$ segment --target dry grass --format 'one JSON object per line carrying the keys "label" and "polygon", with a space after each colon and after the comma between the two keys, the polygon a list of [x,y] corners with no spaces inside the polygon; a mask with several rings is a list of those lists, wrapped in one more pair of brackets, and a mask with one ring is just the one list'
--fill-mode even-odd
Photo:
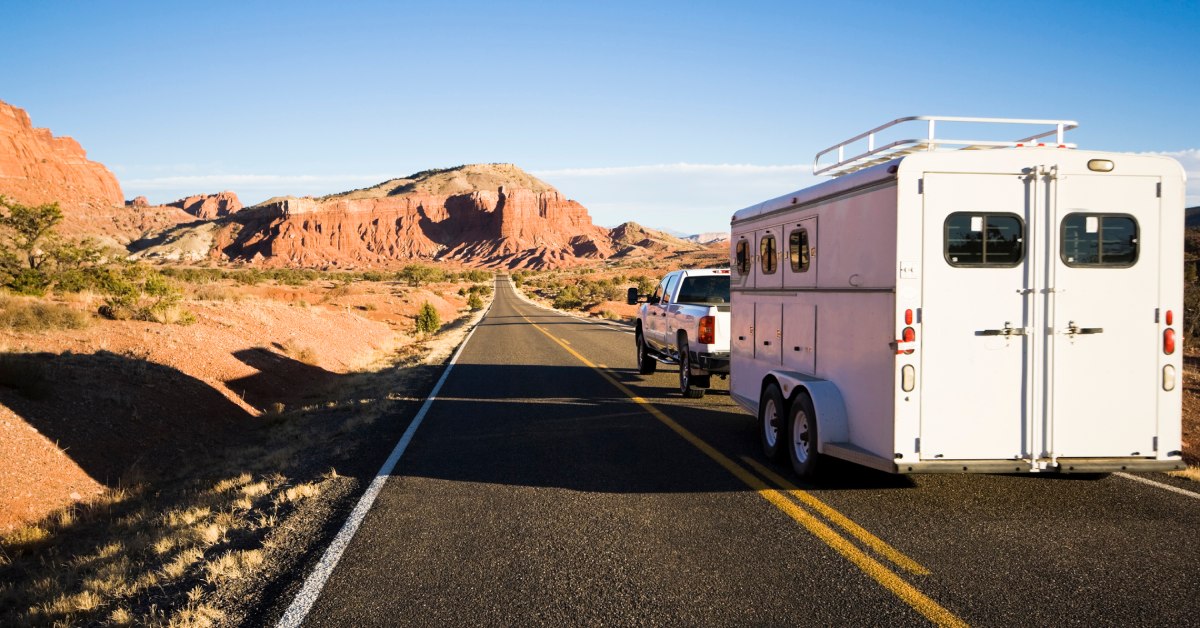
{"label": "dry grass", "polygon": [[1193,481],[1200,482],[1200,466],[1193,466],[1189,465],[1187,469],[1169,472],[1171,476],[1185,479]]}
{"label": "dry grass", "polygon": [[281,350],[288,356],[300,362],[315,366],[319,364],[319,358],[315,350],[308,346],[301,344],[296,338],[290,338],[281,345]]}
{"label": "dry grass", "polygon": [[0,297],[0,328],[6,328],[21,332],[33,332],[60,329],[79,329],[87,326],[91,319],[89,315],[70,306],[36,300],[30,300],[5,297]]}

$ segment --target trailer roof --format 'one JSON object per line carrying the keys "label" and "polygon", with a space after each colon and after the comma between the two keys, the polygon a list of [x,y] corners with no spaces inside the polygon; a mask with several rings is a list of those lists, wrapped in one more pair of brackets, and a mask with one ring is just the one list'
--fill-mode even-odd
{"label": "trailer roof", "polygon": [[824,198],[834,196],[858,188],[895,178],[896,168],[903,157],[896,159],[787,194],[763,202],[737,211],[733,216],[731,222],[746,220],[771,212],[793,206],[804,204]]}

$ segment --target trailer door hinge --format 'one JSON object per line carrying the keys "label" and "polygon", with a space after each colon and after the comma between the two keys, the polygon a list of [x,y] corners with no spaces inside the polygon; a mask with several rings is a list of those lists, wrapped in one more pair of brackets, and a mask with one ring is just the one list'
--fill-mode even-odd
{"label": "trailer door hinge", "polygon": [[1162,195],[1162,184],[1163,183],[1160,182],[1156,183],[1156,197],[1161,199]]}
{"label": "trailer door hinge", "polygon": [[919,195],[924,193],[923,192],[924,185],[924,180],[925,179],[921,178],[917,180],[918,188],[917,192]]}

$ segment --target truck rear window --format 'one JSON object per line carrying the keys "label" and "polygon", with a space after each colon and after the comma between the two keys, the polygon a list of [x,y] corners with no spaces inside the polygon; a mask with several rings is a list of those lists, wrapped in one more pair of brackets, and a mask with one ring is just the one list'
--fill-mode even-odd
{"label": "truck rear window", "polygon": [[718,304],[729,303],[730,297],[730,279],[728,275],[713,275],[711,276],[697,276],[685,278],[679,292],[678,303],[708,304]]}
{"label": "truck rear window", "polygon": [[970,267],[1013,267],[1023,262],[1024,224],[1021,218],[1014,214],[957,212],[950,215],[945,221],[945,258],[951,266]]}
{"label": "truck rear window", "polygon": [[1132,216],[1122,215],[1107,215],[1083,213],[1071,213],[1062,220],[1060,256],[1066,265],[1074,267],[1130,267],[1138,260],[1138,224]]}

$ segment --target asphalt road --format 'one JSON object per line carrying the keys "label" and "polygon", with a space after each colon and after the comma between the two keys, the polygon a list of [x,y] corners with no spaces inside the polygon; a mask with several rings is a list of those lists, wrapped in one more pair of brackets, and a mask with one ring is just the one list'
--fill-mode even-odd
{"label": "asphalt road", "polygon": [[793,491],[772,476],[795,480],[783,466],[766,465],[759,451],[754,422],[730,400],[724,381],[702,400],[683,400],[676,389],[677,369],[663,366],[655,376],[637,375],[631,333],[618,327],[579,320],[521,302],[506,281],[498,281],[496,301],[469,341],[408,448],[332,573],[304,622],[310,626],[455,625],[883,625],[955,624],[1196,625],[1200,619],[1200,501],[1114,475],[1101,481],[1028,476],[949,475],[894,476],[838,464],[834,478]]}

